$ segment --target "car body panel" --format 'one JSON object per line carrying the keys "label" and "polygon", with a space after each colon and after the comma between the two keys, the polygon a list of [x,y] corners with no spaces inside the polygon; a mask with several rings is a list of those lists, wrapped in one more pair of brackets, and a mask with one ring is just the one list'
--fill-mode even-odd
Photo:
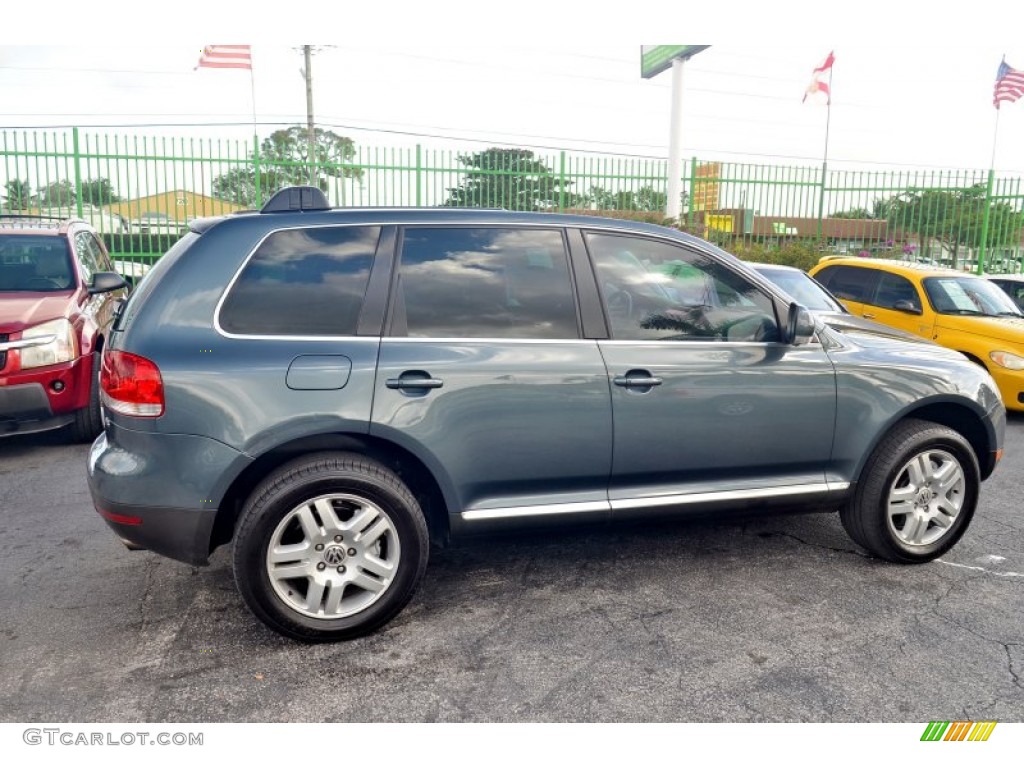
{"label": "car body panel", "polygon": [[[151,507],[161,533],[173,527],[173,508],[182,510],[182,530],[161,552],[191,562],[203,562],[217,540],[209,513],[224,516],[226,531],[250,484],[287,457],[325,445],[372,446],[376,456],[394,457],[400,471],[418,461],[440,489],[451,532],[508,521],[624,518],[644,509],[775,499],[796,504],[812,493],[833,507],[849,496],[868,452],[894,422],[923,404],[940,402],[964,409],[986,424],[979,450],[989,454],[1002,446],[1001,407],[988,374],[954,353],[924,344],[820,330],[812,343],[706,341],[638,343],[610,339],[602,294],[580,232],[623,233],[677,244],[709,256],[766,293],[780,319],[790,310],[791,298],[729,254],[673,229],[591,217],[462,210],[343,209],[240,215],[202,220],[150,270],[120,315],[106,348],[141,355],[160,368],[167,407],[158,419],[108,413],[107,434],[95,443],[89,462],[90,489],[99,508],[145,521]],[[396,251],[404,226],[439,226],[562,229],[569,248],[580,339],[411,338],[388,325],[386,309],[395,302]],[[251,255],[271,233],[289,229],[356,225],[382,227],[356,335],[309,337],[229,334],[218,325],[219,309]],[[648,391],[616,384],[615,379],[637,368],[663,380]],[[106,518],[120,535],[140,546],[154,546],[152,537]],[[401,385],[402,374],[434,380],[429,388]],[[156,498],[152,488],[175,488]]]}

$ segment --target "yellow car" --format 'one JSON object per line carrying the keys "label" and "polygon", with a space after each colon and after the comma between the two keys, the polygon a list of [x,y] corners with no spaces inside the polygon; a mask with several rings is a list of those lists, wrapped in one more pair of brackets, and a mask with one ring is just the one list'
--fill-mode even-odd
{"label": "yellow car", "polygon": [[985,278],[945,268],[890,260],[853,257],[825,257],[808,272],[836,295],[851,313],[925,338],[962,353],[988,370],[999,387],[1006,409],[1024,412],[1024,315],[1006,293]]}

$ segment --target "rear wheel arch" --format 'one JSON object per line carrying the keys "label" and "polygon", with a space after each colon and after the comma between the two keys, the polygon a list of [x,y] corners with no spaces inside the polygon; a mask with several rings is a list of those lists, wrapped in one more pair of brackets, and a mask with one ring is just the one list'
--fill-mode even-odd
{"label": "rear wheel arch", "polygon": [[426,519],[431,541],[440,545],[446,544],[449,536],[448,506],[438,481],[424,463],[411,452],[389,441],[366,434],[332,433],[302,437],[279,445],[262,454],[242,470],[229,486],[219,504],[209,544],[209,551],[232,540],[236,522],[248,497],[267,476],[288,462],[305,455],[330,451],[340,451],[362,455],[380,463],[395,473],[411,490],[416,497]]}

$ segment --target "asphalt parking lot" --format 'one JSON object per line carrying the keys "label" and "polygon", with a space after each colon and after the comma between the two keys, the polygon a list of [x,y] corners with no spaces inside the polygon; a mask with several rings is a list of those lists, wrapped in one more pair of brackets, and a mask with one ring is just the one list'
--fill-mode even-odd
{"label": "asphalt parking lot", "polygon": [[846,536],[836,515],[794,516],[625,528],[587,529],[485,540],[434,553],[419,595],[395,621],[373,636],[338,645],[308,646],[279,638],[251,616],[236,593],[226,550],[217,551],[209,568],[197,569],[144,552],[127,552],[92,509],[84,476],[87,447],[62,445],[55,436],[9,438],[0,443],[0,709],[7,722],[408,721],[837,721],[1024,720],[1024,529],[1020,501],[1024,463],[1024,418],[1010,418],[1005,460],[983,490],[979,512],[962,542],[938,562],[918,567],[897,567],[865,556]]}

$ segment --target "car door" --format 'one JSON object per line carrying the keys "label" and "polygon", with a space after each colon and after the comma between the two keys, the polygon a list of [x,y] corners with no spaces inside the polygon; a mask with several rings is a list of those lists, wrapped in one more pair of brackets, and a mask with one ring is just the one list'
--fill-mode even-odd
{"label": "car door", "polygon": [[782,343],[773,300],[748,278],[709,255],[670,241],[589,231],[584,240],[596,273],[612,336],[599,344],[609,373],[615,441],[609,494],[614,516],[625,516],[642,509],[782,496],[814,496],[828,491],[824,475],[832,447],[836,402],[836,384],[833,366],[819,343],[795,346]]}
{"label": "car door", "polygon": [[612,430],[607,373],[596,341],[583,339],[563,231],[554,227],[479,226],[408,226],[402,233],[388,329],[381,346],[370,431],[399,444],[420,458],[439,479],[454,525],[485,525],[508,519],[608,518],[607,490],[611,466]]}
{"label": "car door", "polygon": [[862,317],[929,339],[933,336],[934,314],[916,286],[908,279],[898,274],[880,271],[874,294],[863,306]]}

